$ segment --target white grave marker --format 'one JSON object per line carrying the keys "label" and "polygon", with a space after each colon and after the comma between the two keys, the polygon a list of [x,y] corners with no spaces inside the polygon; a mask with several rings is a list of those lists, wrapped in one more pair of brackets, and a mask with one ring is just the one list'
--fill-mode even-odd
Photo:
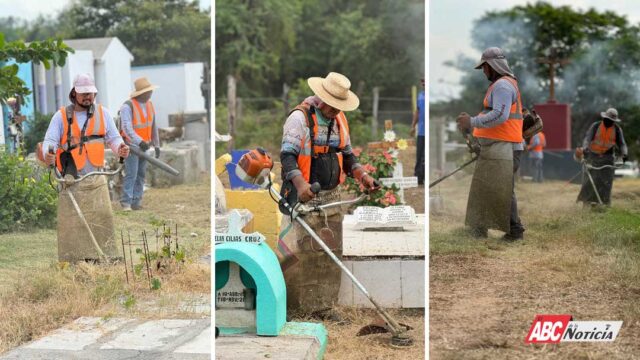
{"label": "white grave marker", "polygon": [[382,208],[370,206],[363,206],[355,208],[354,215],[356,218],[356,229],[375,228],[394,228],[406,226],[416,225],[417,221],[414,208],[407,206],[390,206],[386,208]]}
{"label": "white grave marker", "polygon": [[265,241],[266,237],[258,232],[247,234],[243,233],[241,229],[243,221],[242,220],[242,215],[237,210],[233,210],[229,213],[228,220],[228,229],[226,233],[215,233],[215,244],[230,242],[241,242],[259,244]]}

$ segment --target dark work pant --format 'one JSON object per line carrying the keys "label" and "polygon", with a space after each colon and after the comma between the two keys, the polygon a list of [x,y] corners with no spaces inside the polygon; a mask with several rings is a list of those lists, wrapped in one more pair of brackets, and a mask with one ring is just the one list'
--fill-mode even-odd
{"label": "dark work pant", "polygon": [[416,156],[416,163],[414,171],[414,176],[418,177],[418,183],[423,185],[425,176],[425,136],[418,136],[416,145],[417,149]]}
{"label": "dark work pant", "polygon": [[522,150],[513,150],[513,176],[512,181],[513,187],[511,208],[510,223],[510,233],[513,235],[518,235],[524,232],[525,230],[518,215],[517,202],[515,191],[515,177],[520,165],[520,158],[523,152]]}
{"label": "dark work pant", "polygon": [[535,158],[537,159],[532,159],[534,164],[534,168],[533,179],[535,182],[542,183],[544,179],[543,176],[543,159],[539,158]]}

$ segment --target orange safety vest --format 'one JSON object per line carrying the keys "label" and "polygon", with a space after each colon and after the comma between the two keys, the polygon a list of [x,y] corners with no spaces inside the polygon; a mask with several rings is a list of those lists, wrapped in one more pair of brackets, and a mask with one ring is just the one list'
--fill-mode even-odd
{"label": "orange safety vest", "polygon": [[[330,151],[330,146],[322,146],[314,145],[312,150],[311,131],[312,130],[314,139],[317,138],[318,130],[318,122],[315,112],[311,113],[309,105],[302,103],[289,113],[298,110],[302,111],[305,116],[307,128],[309,129],[301,140],[300,145],[300,152],[297,159],[298,167],[301,172],[304,179],[308,182],[310,181],[311,167],[312,157],[316,154],[326,153]],[[343,149],[346,145],[347,140],[349,137],[349,129],[346,117],[342,111],[335,118],[338,126],[340,139],[339,149]],[[340,172],[340,177],[339,184],[345,181],[346,175],[343,169],[343,154],[338,150],[337,157],[339,162]],[[309,114],[313,122],[313,126],[310,127]]]}
{"label": "orange safety vest", "polygon": [[[80,143],[81,131],[74,111],[72,116],[71,131],[72,138],[71,143],[72,148],[70,152],[75,163],[77,170],[81,170],[84,168],[87,158],[94,167],[104,167],[105,155],[104,137],[106,133],[106,128],[103,107],[100,105],[96,105],[96,110],[92,117],[87,120],[86,130],[84,136],[89,139],[83,141],[82,154],[80,154],[81,147],[79,145]],[[63,145],[57,149],[57,167],[59,171],[63,171],[60,159],[60,156],[67,147],[69,124],[67,118],[67,107],[61,107],[60,110],[62,118],[63,128],[62,137],[59,144]],[[73,112],[72,107],[69,109]]]}
{"label": "orange safety vest", "polygon": [[[510,82],[515,87],[517,94],[517,101],[511,105],[508,118],[506,121],[495,127],[487,128],[475,128],[473,132],[474,137],[486,138],[518,143],[523,141],[522,133],[523,119],[522,113],[521,98],[516,79],[506,76],[499,80],[504,79]],[[485,114],[491,111],[492,109],[489,103],[489,98],[494,87],[497,81],[492,84],[488,87],[483,103],[483,111],[479,114]]]}
{"label": "orange safety vest", "polygon": [[536,134],[538,137],[539,142],[536,146],[532,147],[529,147],[529,150],[533,152],[542,152],[544,147],[546,146],[546,140],[545,136],[542,132],[538,132],[540,133]]}
{"label": "orange safety vest", "polygon": [[137,135],[141,137],[143,141],[147,142],[151,141],[152,135],[152,130],[153,122],[155,119],[155,111],[151,100],[146,101],[146,117],[145,117],[140,104],[136,99],[132,99],[125,102],[131,108],[132,112],[132,125],[134,130]]}
{"label": "orange safety vest", "polygon": [[601,122],[595,135],[591,142],[589,147],[592,152],[599,154],[603,154],[613,147],[616,143],[616,130],[614,125],[608,128],[605,127],[603,122]]}

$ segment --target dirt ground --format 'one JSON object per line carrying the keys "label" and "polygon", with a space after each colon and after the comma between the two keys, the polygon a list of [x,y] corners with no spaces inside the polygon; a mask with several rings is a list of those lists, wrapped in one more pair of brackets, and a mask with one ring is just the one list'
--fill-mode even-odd
{"label": "dirt ground", "polygon": [[[557,181],[540,184],[520,182],[516,189],[521,217],[526,229],[524,242],[508,243],[501,241],[502,232],[491,231],[488,240],[476,240],[467,235],[463,226],[470,179],[467,174],[444,182],[430,193],[442,197],[445,207],[443,213],[430,216],[430,359],[637,359],[640,353],[640,218],[640,180],[616,180],[613,191],[612,208],[603,212],[594,212],[574,203],[580,186]],[[625,321],[615,343],[562,343],[558,345],[526,345],[524,340],[536,314],[571,314],[576,321],[600,320]]]}

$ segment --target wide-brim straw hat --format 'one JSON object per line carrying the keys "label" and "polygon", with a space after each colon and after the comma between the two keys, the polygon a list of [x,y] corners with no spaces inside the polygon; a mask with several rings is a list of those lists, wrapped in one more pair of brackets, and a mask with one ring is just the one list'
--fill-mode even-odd
{"label": "wide-brim straw hat", "polygon": [[607,112],[601,112],[601,117],[612,120],[612,121],[617,122],[621,122],[622,120],[618,117],[618,113],[616,109],[614,108],[610,108],[605,111]]}
{"label": "wide-brim straw hat", "polygon": [[146,77],[142,77],[135,80],[134,83],[135,91],[134,91],[130,94],[130,98],[134,98],[142,94],[153,90],[159,88],[159,86],[151,84],[147,78]]}
{"label": "wide-brim straw hat", "polygon": [[336,109],[343,111],[351,111],[357,109],[359,106],[359,98],[350,90],[351,82],[347,77],[341,74],[333,72],[330,72],[326,78],[318,77],[312,77],[307,80],[310,87],[314,94],[320,98],[325,103]]}

